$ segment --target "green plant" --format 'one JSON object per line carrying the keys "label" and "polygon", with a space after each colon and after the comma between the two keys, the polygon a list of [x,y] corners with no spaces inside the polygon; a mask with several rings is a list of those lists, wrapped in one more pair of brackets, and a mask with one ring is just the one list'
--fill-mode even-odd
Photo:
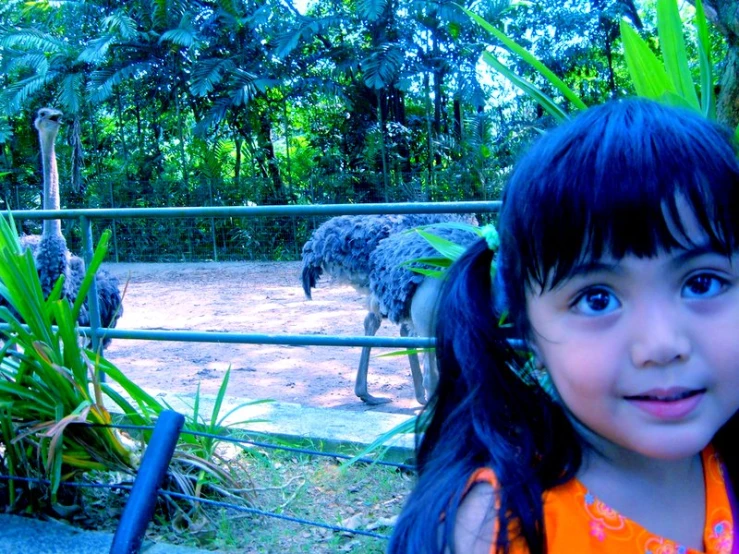
{"label": "green plant", "polygon": [[[258,400],[245,402],[231,408],[225,414],[221,414],[230,376],[230,367],[225,374],[213,403],[209,418],[204,418],[201,409],[202,401],[199,384],[196,391],[191,413],[187,414],[184,429],[170,465],[170,475],[178,484],[177,488],[196,498],[215,496],[243,501],[253,500],[251,493],[252,486],[245,487],[242,481],[248,478],[249,473],[244,463],[245,458],[237,457],[234,453],[222,448],[224,441],[218,437],[224,435],[229,427],[245,423],[255,423],[261,421],[256,419],[227,423],[228,418],[242,408],[272,401],[270,400]],[[191,519],[202,512],[200,503],[191,500],[185,517]]]}
{"label": "green plant", "polygon": [[[661,61],[645,41],[625,20],[619,23],[624,52],[631,81],[637,95],[653,99],[672,105],[686,107],[700,111],[706,118],[716,119],[715,97],[708,25],[701,0],[695,1],[694,33],[699,59],[700,77],[697,89],[690,71],[690,61],[684,39],[684,29],[676,0],[657,0],[658,37],[662,56]],[[531,65],[541,76],[567,99],[577,111],[587,107],[575,92],[533,55],[475,13],[461,6],[473,21],[496,37],[509,52]],[[569,114],[550,97],[529,81],[518,75],[490,52],[486,50],[482,56],[484,61],[537,102],[557,121],[569,119]],[[734,133],[739,141],[739,125]]]}
{"label": "green plant", "polygon": [[[96,270],[102,261],[107,247],[108,235],[103,235],[74,305],[61,297],[62,279],[57,282],[48,299],[44,299],[32,254],[21,247],[13,220],[0,218],[0,293],[5,303],[0,309],[0,319],[9,325],[8,339],[0,352],[0,405],[2,409],[0,440],[5,448],[2,464],[9,475],[51,479],[51,503],[56,502],[60,481],[90,470],[105,470],[133,473],[138,451],[119,432],[109,428],[74,424],[83,423],[110,425],[114,420],[103,402],[105,388],[101,380],[100,355],[81,347],[82,339],[76,327],[77,317]],[[123,387],[147,407],[146,419],[157,404],[138,388],[129,385]],[[8,486],[11,507],[18,501],[17,484],[11,481]]]}
{"label": "green plant", "polygon": [[[61,297],[63,277],[59,279],[48,298],[44,299],[32,253],[21,248],[13,219],[0,217],[0,295],[3,300],[0,310],[0,319],[7,324],[6,341],[0,352],[0,444],[3,448],[0,467],[4,473],[14,477],[51,480],[50,495],[41,487],[8,481],[8,496],[11,509],[41,510],[58,507],[61,481],[79,478],[90,472],[105,472],[119,480],[130,480],[137,470],[141,454],[151,435],[151,431],[143,430],[136,440],[111,426],[117,421],[105,405],[106,396],[128,422],[141,426],[152,426],[158,413],[167,408],[125,376],[123,372],[99,353],[82,347],[83,338],[77,327],[77,318],[96,271],[106,254],[110,233],[103,233],[74,304]],[[171,490],[197,496],[243,498],[240,481],[236,476],[217,451],[218,439],[182,433],[171,464],[171,477],[164,487]],[[224,420],[231,412],[220,418],[220,412],[228,383],[228,372],[220,388],[209,422],[205,425],[199,412],[200,395],[196,395],[196,407],[184,430],[206,431],[218,436],[222,433]],[[179,504],[174,504],[186,518],[193,513]],[[107,375],[109,382],[102,382],[102,374]]]}

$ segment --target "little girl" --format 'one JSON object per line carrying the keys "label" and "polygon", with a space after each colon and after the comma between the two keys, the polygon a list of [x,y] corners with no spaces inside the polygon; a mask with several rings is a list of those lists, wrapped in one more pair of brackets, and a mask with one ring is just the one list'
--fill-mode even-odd
{"label": "little girl", "polygon": [[[518,164],[505,191],[497,238],[491,229],[451,268],[438,311],[437,346],[440,374],[437,392],[424,413],[426,428],[418,449],[419,480],[397,523],[388,551],[392,553],[685,553],[737,553],[739,546],[733,526],[739,517],[733,498],[739,479],[739,164],[730,134],[697,114],[633,98],[592,108],[572,121],[544,135]],[[510,332],[526,341],[532,360],[509,346]]]}

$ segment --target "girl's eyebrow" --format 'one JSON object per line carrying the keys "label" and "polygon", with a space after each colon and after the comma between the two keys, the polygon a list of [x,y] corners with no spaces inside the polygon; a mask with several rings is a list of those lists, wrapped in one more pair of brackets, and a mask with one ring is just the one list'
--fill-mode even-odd
{"label": "girl's eyebrow", "polygon": [[[596,273],[606,273],[621,274],[625,273],[623,266],[617,261],[591,260],[575,265],[569,273],[569,278],[578,277],[584,277]],[[677,269],[694,259],[709,254],[717,254],[725,256],[725,254],[709,243],[703,243],[687,249],[676,249],[672,252],[679,252],[678,254],[672,255],[669,264],[670,268]]]}
{"label": "girl's eyebrow", "polygon": [[705,244],[700,244],[688,249],[680,249],[680,253],[673,256],[669,265],[674,268],[678,268],[692,260],[707,254],[717,254],[723,256],[727,254],[719,250],[714,246],[709,243],[703,243]]}
{"label": "girl's eyebrow", "polygon": [[624,273],[624,270],[618,262],[606,262],[599,260],[591,260],[580,264],[576,264],[569,273],[569,278],[578,277],[585,277],[591,274],[598,273],[613,273],[620,274]]}

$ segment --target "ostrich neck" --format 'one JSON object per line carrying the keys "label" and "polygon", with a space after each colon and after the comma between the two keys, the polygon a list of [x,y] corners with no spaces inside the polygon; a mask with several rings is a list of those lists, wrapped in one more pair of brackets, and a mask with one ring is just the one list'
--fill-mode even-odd
{"label": "ostrich neck", "polygon": [[[43,134],[40,137],[42,152],[43,184],[43,210],[60,210],[60,197],[58,171],[57,167],[54,142],[55,136],[51,137]],[[42,235],[54,235],[61,236],[61,222],[58,218],[54,220],[44,220],[42,230]]]}

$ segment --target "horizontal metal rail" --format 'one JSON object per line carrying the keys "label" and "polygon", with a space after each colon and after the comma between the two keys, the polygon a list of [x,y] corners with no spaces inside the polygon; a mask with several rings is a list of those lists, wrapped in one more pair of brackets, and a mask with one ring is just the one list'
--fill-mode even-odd
{"label": "horizontal metal rail", "polygon": [[[100,329],[96,331],[99,338],[168,341],[219,343],[261,344],[299,346],[337,346],[366,347],[428,348],[434,346],[433,338],[417,337],[380,337],[358,336],[306,335],[276,334],[251,334],[220,332],[179,331],[151,330]],[[87,327],[79,329],[84,332],[91,332],[91,328]]]}
{"label": "horizontal metal rail", "polygon": [[78,219],[84,217],[92,219],[151,218],[241,217],[288,216],[319,216],[384,214],[459,213],[489,213],[500,211],[501,201],[482,201],[480,202],[429,202],[386,204],[375,203],[371,204],[299,205],[194,207],[138,208],[79,209],[51,210],[13,210],[9,212],[17,219]]}
{"label": "horizontal metal rail", "polygon": [[[435,348],[435,337],[386,337],[364,336],[328,335],[259,334],[201,331],[181,331],[108,329],[100,328],[93,332],[92,327],[78,327],[81,333],[90,337],[94,334],[100,339],[106,338],[136,340],[149,340],[171,342],[192,342],[238,344],[262,344],[294,346],[376,347],[414,349]],[[511,346],[518,349],[525,348],[521,339],[508,339]],[[10,325],[0,322],[0,331],[11,329]]]}
{"label": "horizontal metal rail", "polygon": [[[500,210],[501,201],[468,202],[439,202],[314,205],[262,206],[137,208],[42,210],[15,210],[10,212],[15,219],[79,219],[86,240],[85,249],[85,261],[89,264],[92,254],[91,220],[98,219],[148,218],[250,217],[287,216],[325,216],[346,215],[448,213],[492,213]],[[435,338],[422,337],[331,336],[327,335],[253,334],[218,332],[154,330],[106,329],[100,327],[97,305],[97,294],[89,296],[93,327],[79,327],[80,331],[92,339],[94,349],[102,338],[120,339],[241,344],[264,344],[294,346],[381,347],[390,348],[413,349],[434,348]],[[9,329],[8,324],[0,324],[0,330]]]}

